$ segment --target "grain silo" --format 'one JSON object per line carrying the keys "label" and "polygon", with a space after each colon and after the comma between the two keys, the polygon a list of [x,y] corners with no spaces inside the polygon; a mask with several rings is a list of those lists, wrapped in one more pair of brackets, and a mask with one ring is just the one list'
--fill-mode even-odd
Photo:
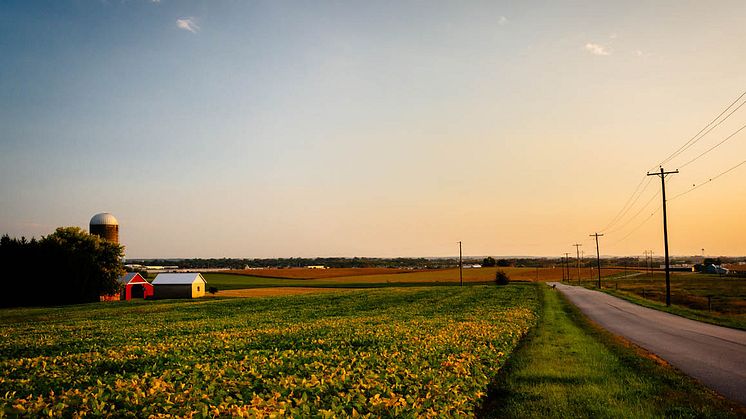
{"label": "grain silo", "polygon": [[93,216],[90,221],[89,226],[90,234],[98,236],[110,242],[118,244],[119,242],[119,227],[117,219],[111,213],[100,213]]}

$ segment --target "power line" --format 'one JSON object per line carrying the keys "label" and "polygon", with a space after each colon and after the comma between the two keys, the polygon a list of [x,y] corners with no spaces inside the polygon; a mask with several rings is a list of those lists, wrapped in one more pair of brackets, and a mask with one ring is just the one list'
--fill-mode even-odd
{"label": "power line", "polygon": [[736,135],[742,130],[746,129],[746,125],[743,126],[727,137],[720,142],[703,152],[696,157],[692,159],[680,166],[680,168],[686,167],[688,165],[702,157],[721,145]]}
{"label": "power line", "polygon": [[[650,177],[644,176],[638,184],[633,192],[617,215],[602,229],[600,231],[604,232],[611,228],[615,224],[621,220],[626,214],[634,205],[647,188],[652,180]],[[640,189],[644,182],[647,177],[648,181],[642,189]]]}
{"label": "power line", "polygon": [[624,237],[617,241],[611,245],[615,245],[622,242],[632,235],[632,234],[638,230],[644,225],[659,211],[660,211],[661,207],[659,207],[654,211],[641,223],[631,230]]}
{"label": "power line", "polygon": [[[720,118],[724,115],[746,95],[746,89],[732,102],[711,121],[685,143],[657,165],[650,169],[650,171],[654,170],[657,166],[661,166],[678,156],[695,144],[730,117],[734,113],[746,104],[745,100],[723,118]],[[620,210],[604,228],[599,231],[606,232],[617,223],[621,221],[637,202],[649,185],[652,179],[644,175],[630,196]],[[647,182],[641,191],[640,188],[643,184],[646,178],[648,178],[648,184]]]}
{"label": "power line", "polygon": [[669,199],[671,201],[689,193],[697,189],[702,186],[711,182],[728,173],[745,164],[746,164],[746,160],[741,162],[710,179],[694,186],[686,191],[680,193]]}
{"label": "power line", "polygon": [[[725,117],[714,125],[713,125],[717,120],[746,95],[746,90],[740,96],[729,105],[716,117],[683,145],[662,161],[657,165],[650,169],[650,171],[654,170],[655,168],[663,165],[679,155],[695,144],[715,128],[730,117],[734,113],[744,105],[746,101],[742,103]],[[708,129],[712,125],[712,127]]]}
{"label": "power line", "polygon": [[660,193],[660,191],[657,191],[632,217],[628,219],[625,223],[611,231],[607,232],[608,234],[612,233],[617,232],[621,230],[632,221],[637,218],[638,215],[650,205],[653,201]]}

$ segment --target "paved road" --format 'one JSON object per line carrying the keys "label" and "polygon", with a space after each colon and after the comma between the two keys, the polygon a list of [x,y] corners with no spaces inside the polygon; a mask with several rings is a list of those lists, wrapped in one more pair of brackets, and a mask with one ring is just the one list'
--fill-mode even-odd
{"label": "paved road", "polygon": [[558,283],[552,283],[588,317],[614,334],[620,335],[664,359],[682,371],[725,396],[746,405],[746,331],[731,329],[686,319],[675,315],[643,307],[603,293],[580,287],[570,286]]}

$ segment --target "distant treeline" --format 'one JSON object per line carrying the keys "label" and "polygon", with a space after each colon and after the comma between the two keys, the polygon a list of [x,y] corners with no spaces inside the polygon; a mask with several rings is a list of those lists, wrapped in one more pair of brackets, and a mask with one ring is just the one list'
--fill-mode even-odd
{"label": "distant treeline", "polygon": [[458,259],[450,259],[406,258],[369,258],[355,257],[351,258],[334,257],[317,258],[272,258],[264,259],[242,258],[213,258],[205,259],[201,258],[181,259],[127,259],[127,264],[138,264],[156,266],[178,265],[182,269],[213,268],[245,269],[245,267],[254,268],[287,268],[313,266],[323,266],[331,268],[371,268],[375,267],[402,268],[425,268],[432,269],[458,266]]}
{"label": "distant treeline", "polygon": [[0,264],[3,268],[4,274],[3,288],[0,294],[0,307],[21,306],[57,305],[99,301],[101,295],[118,294],[120,285],[118,279],[123,273],[122,262],[122,246],[107,242],[76,227],[59,228],[53,233],[40,239],[12,238],[6,234],[0,238]]}
{"label": "distant treeline", "polygon": [[[339,257],[319,257],[315,258],[265,258],[261,259],[247,258],[200,258],[178,259],[127,259],[126,263],[155,266],[178,266],[183,269],[191,269],[208,268],[212,269],[223,268],[233,269],[256,268],[294,268],[310,266],[324,266],[330,268],[398,268],[431,269],[454,268],[459,264],[458,258],[389,258],[355,257],[351,258]],[[485,266],[494,266],[507,267],[511,266],[524,267],[546,267],[561,263],[560,259],[534,258],[478,258],[468,257],[463,259],[463,264],[479,264]]]}
{"label": "distant treeline", "polygon": [[[355,257],[351,258],[339,257],[319,257],[315,258],[206,258],[170,259],[127,259],[127,264],[135,264],[155,266],[178,266],[183,269],[218,268],[236,269],[253,268],[293,268],[311,266],[324,266],[330,268],[394,268],[437,269],[458,267],[458,258],[389,258]],[[563,258],[495,258],[491,257],[481,258],[468,257],[463,260],[463,264],[479,264],[483,266],[514,267],[533,267],[546,268],[556,266],[561,266],[565,263]],[[601,267],[646,267],[648,262],[643,257],[615,257],[613,258],[601,258]],[[597,262],[595,257],[586,256],[581,263],[581,267],[595,267]],[[672,258],[671,264],[694,263],[695,258]],[[744,258],[723,258],[723,263],[733,263]],[[569,260],[570,266],[576,266],[576,257],[571,256]],[[653,262],[655,267],[663,262],[656,258]]]}

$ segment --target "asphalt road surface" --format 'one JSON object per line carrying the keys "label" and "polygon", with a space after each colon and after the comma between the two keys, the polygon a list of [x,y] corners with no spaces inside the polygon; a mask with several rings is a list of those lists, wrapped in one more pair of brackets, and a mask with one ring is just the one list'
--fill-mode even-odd
{"label": "asphalt road surface", "polygon": [[723,395],[746,405],[746,332],[699,322],[656,310],[643,307],[603,293],[580,287],[570,286],[558,283],[549,283],[554,285],[589,318],[614,334],[620,335],[664,359],[672,365]]}

